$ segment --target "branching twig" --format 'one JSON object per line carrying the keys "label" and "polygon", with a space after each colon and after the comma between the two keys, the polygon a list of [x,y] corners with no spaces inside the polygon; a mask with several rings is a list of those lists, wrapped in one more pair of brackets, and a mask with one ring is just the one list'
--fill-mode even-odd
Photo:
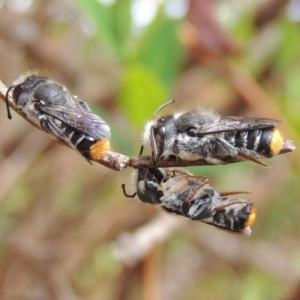
{"label": "branching twig", "polygon": [[[162,168],[172,167],[201,166],[206,165],[214,165],[203,159],[200,159],[196,161],[184,161],[176,158],[172,159],[165,160],[159,161],[154,163],[151,156],[143,156],[141,155],[129,158],[128,156],[109,150],[104,157],[100,160],[93,160],[111,169],[116,170],[122,170],[128,166],[133,168],[137,168],[141,165],[148,167],[164,167]],[[38,124],[34,123],[27,117],[25,113],[17,109],[16,105],[9,96],[9,104],[10,108],[14,110],[26,120],[34,126],[40,130],[44,131]],[[246,161],[248,159],[242,156],[229,156],[222,159],[222,163],[226,164]],[[286,140],[279,154],[283,154],[289,152],[294,151],[295,148],[292,141]],[[0,96],[5,102],[6,91],[7,93],[7,88],[0,80]],[[59,139],[59,143],[68,146],[62,139]]]}

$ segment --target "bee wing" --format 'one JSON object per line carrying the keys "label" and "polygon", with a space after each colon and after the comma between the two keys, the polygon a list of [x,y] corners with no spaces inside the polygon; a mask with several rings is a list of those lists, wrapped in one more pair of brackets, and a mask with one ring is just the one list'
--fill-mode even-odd
{"label": "bee wing", "polygon": [[218,120],[210,123],[204,124],[199,124],[191,121],[191,127],[196,129],[196,135],[202,135],[221,132],[236,131],[247,131],[251,130],[268,128],[273,127],[278,124],[283,123],[282,121],[264,118],[259,118],[237,117],[225,117],[221,116]]}
{"label": "bee wing", "polygon": [[96,115],[91,113],[86,109],[82,107],[82,109],[76,109],[68,107],[62,106],[52,105],[50,106],[44,105],[40,107],[40,110],[49,115],[56,118],[72,127],[78,131],[82,133],[95,139],[103,140],[104,139],[110,139],[110,129],[106,122]]}

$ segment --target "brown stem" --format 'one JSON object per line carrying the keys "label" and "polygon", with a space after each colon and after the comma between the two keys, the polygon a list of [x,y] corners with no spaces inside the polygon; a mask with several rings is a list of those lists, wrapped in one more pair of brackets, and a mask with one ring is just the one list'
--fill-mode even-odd
{"label": "brown stem", "polygon": [[[151,156],[145,156],[141,155],[134,157],[129,158],[129,157],[120,153],[109,150],[103,158],[98,160],[94,160],[94,161],[114,170],[119,171],[127,167],[137,168],[141,165],[148,167],[160,167],[164,168],[173,167],[199,166],[208,165],[214,165],[210,163],[203,159],[200,159],[196,161],[184,161],[176,158],[154,162],[153,161]],[[21,111],[17,109],[15,104],[9,96],[9,106],[20,115],[27,121],[40,130],[43,131],[43,129],[36,124],[30,121],[25,114]],[[248,160],[248,159],[242,156],[235,156],[233,157],[229,156],[224,158],[220,164],[226,164],[240,162]],[[294,151],[295,147],[291,141],[286,140],[279,154],[283,154],[289,152]],[[7,92],[7,88],[0,80],[0,96],[5,102],[5,97]],[[58,138],[60,144],[67,145],[64,141]]]}

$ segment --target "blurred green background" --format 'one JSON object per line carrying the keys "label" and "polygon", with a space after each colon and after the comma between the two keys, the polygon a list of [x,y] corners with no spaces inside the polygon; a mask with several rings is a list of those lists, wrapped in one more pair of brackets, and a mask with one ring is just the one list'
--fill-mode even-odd
{"label": "blurred green background", "polygon": [[[275,157],[268,161],[274,168],[267,169],[249,162],[223,166],[189,168],[191,172],[211,177],[217,191],[248,191],[252,193],[248,198],[255,203],[259,214],[251,237],[242,237],[223,232],[204,224],[169,215],[152,206],[124,197],[120,187],[123,182],[130,186],[132,169],[116,172],[95,163],[91,166],[79,154],[61,146],[14,113],[11,122],[7,118],[4,102],[2,108],[0,150],[0,299],[119,299],[168,300],[195,299],[248,300],[271,299],[294,300],[300,299],[300,211],[299,156],[297,152]],[[296,0],[241,1],[229,0],[212,1],[208,0],[59,0],[48,1],[26,0],[1,0],[0,5],[0,78],[8,87],[18,77],[29,70],[37,70],[61,83],[89,104],[93,112],[100,115],[111,127],[113,149],[129,156],[138,154],[141,142],[140,138],[144,122],[151,118],[159,105],[171,98],[176,100],[174,111],[202,107],[227,115],[267,117],[286,121],[280,128],[286,138],[299,144],[300,124],[300,2]]]}

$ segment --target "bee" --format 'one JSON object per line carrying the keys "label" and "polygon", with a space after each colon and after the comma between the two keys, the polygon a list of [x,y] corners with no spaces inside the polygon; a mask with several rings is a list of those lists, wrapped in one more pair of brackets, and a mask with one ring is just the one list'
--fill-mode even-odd
{"label": "bee", "polygon": [[269,167],[258,159],[265,158],[270,158],[278,154],[294,151],[295,147],[292,141],[285,140],[280,132],[275,126],[284,122],[276,120],[263,118],[233,117],[229,117],[221,116],[211,111],[204,110],[200,110],[185,112],[179,112],[161,117],[158,115],[161,109],[175,101],[172,100],[159,107],[156,113],[156,117],[152,120],[146,123],[143,134],[143,144],[151,146],[153,161],[166,160],[172,158],[180,159],[186,161],[196,161],[203,158],[208,164],[225,164],[229,162],[248,160]]}
{"label": "bee", "polygon": [[9,109],[9,95],[12,94],[12,99],[16,106],[16,110],[26,115],[27,118],[39,128],[54,138],[61,144],[63,144],[77,151],[85,157],[88,161],[93,160],[101,160],[110,149],[110,128],[105,121],[91,112],[87,104],[73,95],[64,87],[50,79],[30,73],[19,78],[8,90],[6,96],[6,101],[8,114],[8,118],[11,119],[11,115]]}
{"label": "bee", "polygon": [[134,197],[137,195],[142,202],[158,205],[168,212],[190,218],[190,219],[203,222],[229,232],[247,235],[251,235],[251,230],[250,226],[254,223],[256,216],[256,210],[252,203],[247,200],[232,197],[232,195],[243,193],[241,192],[218,193],[209,185],[210,179],[202,176],[196,176],[182,169],[166,169],[164,174],[164,170],[156,168],[147,168],[141,165],[138,169],[136,188],[137,192],[129,196],[126,192],[124,183],[122,186],[123,192],[126,197]]}

